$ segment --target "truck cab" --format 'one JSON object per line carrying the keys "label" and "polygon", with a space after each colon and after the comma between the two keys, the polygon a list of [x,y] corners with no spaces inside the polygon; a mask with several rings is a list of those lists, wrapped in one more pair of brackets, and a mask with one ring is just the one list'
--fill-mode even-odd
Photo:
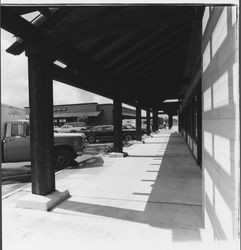
{"label": "truck cab", "polygon": [[[5,127],[4,134],[2,142],[2,160],[5,162],[13,162],[30,161],[30,124],[28,120],[20,120],[14,121],[6,122]],[[85,135],[80,133],[76,134],[59,134],[54,136],[54,145],[56,161],[56,169],[62,169],[70,165],[74,160],[77,156],[83,154],[85,147]]]}

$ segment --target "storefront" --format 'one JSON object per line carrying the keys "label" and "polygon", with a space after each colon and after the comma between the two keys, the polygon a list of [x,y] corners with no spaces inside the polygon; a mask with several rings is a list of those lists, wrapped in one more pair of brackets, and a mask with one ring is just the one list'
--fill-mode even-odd
{"label": "storefront", "polygon": [[[113,124],[113,104],[108,104],[88,103],[82,103],[78,104],[55,105],[53,108],[54,125],[60,126],[67,122],[74,122],[78,121],[85,122],[85,124],[90,126],[108,124]],[[135,110],[124,107],[122,107],[122,111],[123,119],[135,119]],[[27,117],[29,116],[29,107],[25,107],[26,111]]]}

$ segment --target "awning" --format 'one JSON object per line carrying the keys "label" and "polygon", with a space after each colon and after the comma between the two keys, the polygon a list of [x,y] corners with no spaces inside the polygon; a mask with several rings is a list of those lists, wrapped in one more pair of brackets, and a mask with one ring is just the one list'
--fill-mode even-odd
{"label": "awning", "polygon": [[67,113],[68,112],[62,113],[54,113],[54,118],[59,118],[74,117],[84,116],[91,117],[98,117],[102,111],[94,111],[92,112],[83,112]]}
{"label": "awning", "polygon": [[130,118],[135,119],[136,115],[137,114],[129,113],[122,113],[122,117],[125,119],[126,118]]}

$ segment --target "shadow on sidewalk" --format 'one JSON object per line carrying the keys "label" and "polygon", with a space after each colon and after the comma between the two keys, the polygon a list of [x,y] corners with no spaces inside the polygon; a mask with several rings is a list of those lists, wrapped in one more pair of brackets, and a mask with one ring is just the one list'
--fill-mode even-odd
{"label": "shadow on sidewalk", "polygon": [[97,157],[93,157],[84,161],[78,163],[77,161],[76,164],[77,165],[68,168],[64,170],[73,169],[81,169],[90,168],[103,167],[104,161],[101,157],[95,156]]}
{"label": "shadow on sidewalk", "polygon": [[[154,178],[143,178],[139,181],[152,192],[151,193],[135,190],[129,190],[132,195],[132,199],[128,200],[108,198],[98,198],[94,199],[94,203],[89,203],[81,202],[72,197],[58,205],[59,209],[71,211],[116,219],[147,224],[153,227],[167,229],[171,231],[173,241],[201,241],[200,228],[203,228],[201,200],[201,174],[194,160],[190,157],[182,164],[183,158],[176,156],[172,158],[168,157],[173,150],[173,146],[167,145],[163,158],[159,159],[160,163],[156,162],[148,164],[147,174],[153,173]],[[96,166],[102,166],[103,162],[98,158]],[[122,208],[125,201],[129,208]],[[122,201],[122,207],[117,203]],[[126,181],[122,180],[124,186]],[[194,185],[196,181],[199,185]],[[93,164],[92,162],[89,166]]]}

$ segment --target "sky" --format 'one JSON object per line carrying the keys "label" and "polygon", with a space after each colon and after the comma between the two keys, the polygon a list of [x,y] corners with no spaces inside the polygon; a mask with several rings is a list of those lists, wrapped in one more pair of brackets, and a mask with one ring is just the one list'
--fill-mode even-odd
{"label": "sky", "polygon": [[[16,39],[12,34],[5,31],[6,30],[1,29],[1,102],[5,104],[14,106],[22,108],[28,106],[29,106],[28,91],[28,77],[27,58],[24,53],[18,56],[11,55],[5,51]],[[112,100],[92,93],[87,91],[76,88],[70,86],[59,82],[53,81],[53,93],[54,105],[61,104],[84,103],[88,102],[107,103],[112,103]]]}

